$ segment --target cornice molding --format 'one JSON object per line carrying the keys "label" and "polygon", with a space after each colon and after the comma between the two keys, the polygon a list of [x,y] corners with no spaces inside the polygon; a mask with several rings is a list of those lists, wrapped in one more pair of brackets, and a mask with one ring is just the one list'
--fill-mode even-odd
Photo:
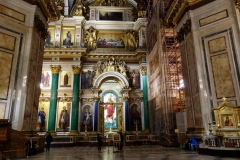
{"label": "cornice molding", "polygon": [[86,54],[86,48],[45,48],[44,51],[44,58],[48,57],[59,56],[59,57],[63,56],[67,57],[78,56],[78,57],[80,56],[81,57],[85,52]]}
{"label": "cornice molding", "polygon": [[188,8],[201,2],[205,0],[174,0],[171,5],[169,9],[165,18],[165,21],[168,23],[173,23],[171,24],[177,25],[177,23],[180,17],[185,13],[184,11]]}

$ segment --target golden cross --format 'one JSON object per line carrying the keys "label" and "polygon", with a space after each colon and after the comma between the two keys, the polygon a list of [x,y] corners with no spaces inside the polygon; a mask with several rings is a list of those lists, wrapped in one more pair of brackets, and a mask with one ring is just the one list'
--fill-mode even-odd
{"label": "golden cross", "polygon": [[226,98],[224,97],[222,98],[225,103],[226,99]]}

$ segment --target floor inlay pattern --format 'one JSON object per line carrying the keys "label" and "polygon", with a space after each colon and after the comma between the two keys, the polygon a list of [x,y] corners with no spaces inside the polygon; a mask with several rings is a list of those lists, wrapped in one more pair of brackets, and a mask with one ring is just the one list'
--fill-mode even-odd
{"label": "floor inlay pattern", "polygon": [[[221,157],[202,155],[192,151],[188,151],[182,150],[178,148],[167,148],[159,146],[147,145],[143,146],[124,146],[123,151],[118,153],[113,153],[113,147],[103,147],[101,153],[98,153],[97,149],[97,145],[96,147],[87,147],[89,146],[83,147],[84,146],[79,147],[57,148],[51,148],[50,152],[39,153],[39,154],[33,156],[29,156],[28,159],[35,160],[97,160],[95,159],[104,160],[159,160],[239,160],[239,158],[231,158]],[[21,158],[20,158],[16,160],[21,160]]]}

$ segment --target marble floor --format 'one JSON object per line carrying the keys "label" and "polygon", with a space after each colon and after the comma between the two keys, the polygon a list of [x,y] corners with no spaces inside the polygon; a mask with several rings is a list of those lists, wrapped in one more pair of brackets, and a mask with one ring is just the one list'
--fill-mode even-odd
{"label": "marble floor", "polygon": [[[51,148],[50,152],[39,153],[39,154],[33,156],[29,156],[28,159],[37,160],[98,160],[96,159],[103,160],[239,160],[239,158],[231,158],[211,156],[197,154],[196,152],[182,150],[178,148],[167,148],[159,146],[149,145],[145,145],[143,146],[124,146],[123,151],[124,152],[117,153],[113,153],[113,148],[111,147],[103,147],[101,153],[98,153],[97,148],[97,147],[78,147],[56,148]],[[22,160],[20,159],[15,159],[18,160]]]}

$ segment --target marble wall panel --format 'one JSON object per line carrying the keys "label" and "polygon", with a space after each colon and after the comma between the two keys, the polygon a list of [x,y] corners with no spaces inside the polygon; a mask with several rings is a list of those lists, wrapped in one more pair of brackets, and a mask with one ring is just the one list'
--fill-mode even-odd
{"label": "marble wall panel", "polygon": [[209,24],[220,20],[228,17],[228,11],[226,10],[219,12],[209,16],[205,18],[199,20],[199,23],[201,27]]}
{"label": "marble wall panel", "polygon": [[4,103],[0,102],[0,119],[4,119],[6,107],[6,103]]}
{"label": "marble wall panel", "polygon": [[224,54],[221,54],[214,56],[211,57],[212,70],[213,72],[214,82],[216,90],[216,94],[217,98],[228,97],[235,97],[235,93],[233,83],[230,67],[228,55],[227,53],[222,53]]}
{"label": "marble wall panel", "polygon": [[16,50],[15,49],[15,44],[16,38],[14,37],[1,32],[0,33],[0,40],[1,38],[0,44],[0,48],[6,49],[12,51]]}
{"label": "marble wall panel", "polygon": [[1,58],[0,65],[0,99],[7,99],[9,86],[11,73],[12,63],[13,59],[13,55],[5,52],[0,51],[0,60]]}
{"label": "marble wall panel", "polygon": [[209,46],[210,54],[215,53],[217,52],[226,50],[227,48],[225,37],[223,37],[225,36],[221,37],[208,41]]}
{"label": "marble wall panel", "polygon": [[5,6],[1,5],[0,6],[0,14],[2,14],[17,20],[23,22],[25,22],[25,15],[19,12]]}

